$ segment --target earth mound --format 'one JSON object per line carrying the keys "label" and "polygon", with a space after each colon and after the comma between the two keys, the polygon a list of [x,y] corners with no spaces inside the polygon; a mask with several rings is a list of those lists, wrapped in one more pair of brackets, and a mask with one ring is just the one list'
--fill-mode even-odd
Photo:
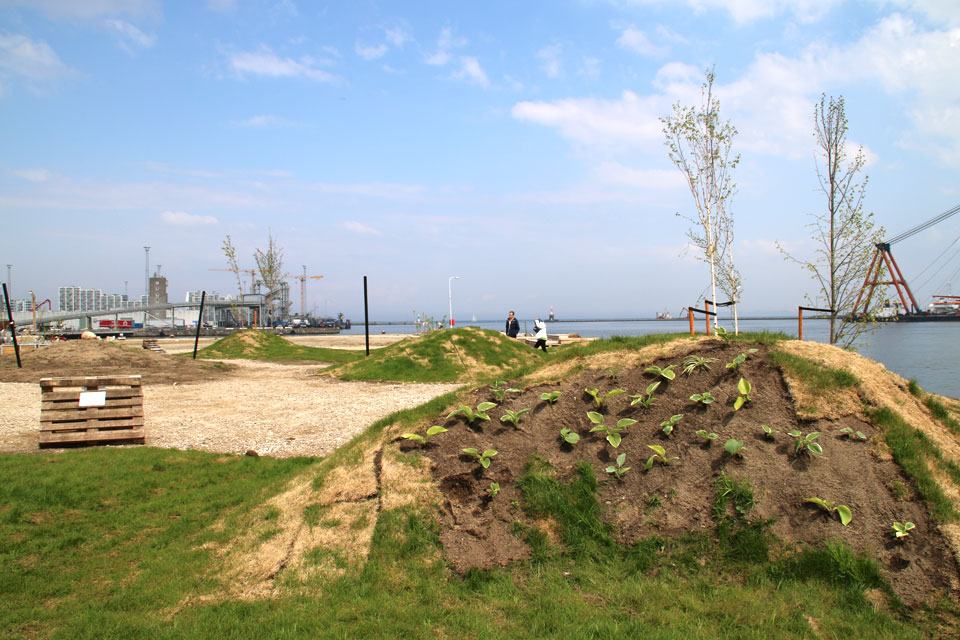
{"label": "earth mound", "polygon": [[[870,408],[888,407],[935,442],[953,443],[953,448],[941,447],[942,455],[960,464],[955,438],[939,425],[916,398],[905,391],[907,384],[870,361],[828,346],[789,342],[774,346],[707,341],[675,343],[669,357],[655,355],[638,364],[635,351],[621,368],[608,357],[584,362],[550,382],[537,382],[498,401],[489,387],[478,388],[462,400],[474,411],[481,402],[497,402],[487,416],[468,423],[462,414],[425,421],[419,432],[436,423],[450,430],[432,437],[427,445],[397,438],[391,446],[426,456],[441,495],[442,545],[450,564],[459,571],[505,565],[532,553],[521,532],[533,530],[562,547],[557,525],[549,516],[533,516],[519,506],[526,500],[520,486],[529,481],[531,470],[554,477],[558,483],[572,482],[585,462],[598,480],[597,495],[604,519],[617,541],[627,544],[653,536],[670,538],[692,533],[714,538],[717,534],[717,482],[732,481],[752,488],[755,504],[748,518],[776,536],[778,553],[788,554],[797,548],[837,540],[878,560],[898,595],[908,605],[926,602],[937,595],[958,593],[956,519],[935,516],[914,482],[894,460],[883,427],[873,422]],[[820,354],[855,377],[850,387],[818,392],[783,366],[781,352],[799,351],[817,368]],[[819,498],[849,507],[853,517],[849,524],[805,499]],[[797,438],[787,432],[814,433],[823,453],[796,454]],[[617,448],[588,415],[593,410],[609,428],[626,418]],[[916,523],[915,535],[898,542],[890,528],[894,521]],[[631,402],[658,380],[653,402],[646,408]],[[708,359],[687,376],[680,372],[686,355]],[[466,449],[497,451],[486,469]],[[671,365],[677,375],[669,380],[647,370],[650,365],[665,369]],[[957,489],[943,473],[938,476],[945,494],[957,497]],[[507,411],[524,411],[517,426],[500,421]],[[731,455],[724,446],[729,439],[743,442],[742,455]],[[620,477],[607,471],[625,453],[621,466],[631,468]],[[580,438],[575,444],[562,440],[561,429],[568,429]],[[741,378],[750,382],[749,397],[738,409],[738,399],[745,396]],[[663,422],[680,415],[670,435],[664,432]],[[713,402],[697,402],[690,397],[709,392]],[[599,407],[586,388],[608,398]],[[554,404],[540,398],[548,392],[561,392]],[[738,367],[726,367],[742,356]],[[762,425],[776,432],[769,436]]]}
{"label": "earth mound", "polygon": [[462,382],[493,377],[531,365],[543,357],[526,345],[495,331],[468,327],[431,332],[414,340],[409,340],[386,347],[367,358],[329,369],[329,374],[346,380],[379,380],[401,382]]}
{"label": "earth mound", "polygon": [[0,360],[0,382],[34,383],[46,377],[121,375],[141,375],[143,384],[162,384],[176,382],[189,382],[230,375],[233,367],[227,364],[183,358],[142,349],[138,340],[129,346],[116,342],[89,340],[77,340],[65,342],[56,342],[36,350],[21,350],[22,368],[18,368],[14,354],[6,352]]}

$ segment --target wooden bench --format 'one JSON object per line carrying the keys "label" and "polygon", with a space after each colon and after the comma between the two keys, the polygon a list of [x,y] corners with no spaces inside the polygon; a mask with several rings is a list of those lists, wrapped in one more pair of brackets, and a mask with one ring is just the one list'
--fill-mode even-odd
{"label": "wooden bench", "polygon": [[141,444],[145,443],[141,376],[125,376],[42,378],[40,382],[42,392],[39,443],[40,448],[60,447],[76,445],[117,444]]}

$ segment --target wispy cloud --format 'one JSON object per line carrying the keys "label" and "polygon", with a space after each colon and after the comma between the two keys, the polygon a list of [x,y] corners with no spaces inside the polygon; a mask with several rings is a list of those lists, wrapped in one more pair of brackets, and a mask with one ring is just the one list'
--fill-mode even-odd
{"label": "wispy cloud", "polygon": [[165,212],[160,214],[160,218],[164,223],[175,226],[197,226],[217,224],[219,219],[213,216],[208,216],[193,214],[182,212]]}
{"label": "wispy cloud", "polygon": [[564,71],[561,60],[563,48],[562,44],[555,44],[541,48],[536,55],[539,60],[541,60],[544,71],[548,77],[554,79],[563,77]]}
{"label": "wispy cloud", "polygon": [[71,74],[73,70],[63,63],[53,49],[45,41],[35,41],[23,35],[15,34],[0,34],[0,69],[4,69],[35,83],[47,83],[58,78]]}
{"label": "wispy cloud", "polygon": [[277,128],[298,127],[303,124],[284,119],[273,115],[256,115],[242,121],[237,121],[230,124],[236,127],[271,128]]}
{"label": "wispy cloud", "polygon": [[631,26],[624,29],[616,42],[618,46],[644,56],[659,57],[666,55],[669,51],[668,47],[653,44],[644,31]]}
{"label": "wispy cloud", "polygon": [[459,79],[475,84],[477,84],[485,88],[489,87],[489,80],[486,73],[480,64],[477,58],[470,56],[463,56],[460,60],[460,69],[453,73],[453,77]]}
{"label": "wispy cloud", "polygon": [[456,48],[465,46],[467,42],[464,38],[454,36],[451,28],[447,27],[442,29],[437,42],[437,48],[435,52],[426,58],[426,63],[435,66],[444,66],[451,60],[451,52]]}
{"label": "wispy cloud", "polygon": [[354,233],[366,235],[382,235],[380,231],[367,225],[354,221],[346,221],[342,223],[342,227]]}
{"label": "wispy cloud", "polygon": [[248,74],[271,77],[304,78],[320,82],[333,82],[337,80],[336,76],[324,70],[317,68],[318,61],[309,56],[303,56],[296,60],[288,57],[282,57],[274,54],[269,47],[261,46],[259,50],[251,52],[239,52],[228,54],[228,59],[231,69],[240,76]]}
{"label": "wispy cloud", "polygon": [[135,26],[127,22],[116,19],[109,19],[104,22],[109,29],[116,33],[122,38],[120,44],[125,50],[130,51],[127,45],[128,42],[144,48],[150,48],[156,43],[156,36],[146,34]]}
{"label": "wispy cloud", "polygon": [[374,46],[367,46],[361,45],[358,41],[355,45],[354,49],[358,56],[368,61],[383,57],[389,49],[386,44],[381,44]]}
{"label": "wispy cloud", "polygon": [[711,10],[726,12],[739,25],[773,17],[783,14],[789,14],[800,22],[807,23],[815,22],[826,16],[833,7],[841,4],[843,0],[676,0],[627,0],[628,4],[648,5],[661,4],[685,4],[698,13]]}
{"label": "wispy cloud", "polygon": [[17,5],[40,11],[49,17],[55,19],[93,19],[107,16],[124,15],[143,17],[149,17],[158,16],[162,14],[160,0],[3,0],[0,4],[12,6]]}
{"label": "wispy cloud", "polygon": [[22,169],[11,171],[11,174],[24,180],[32,182],[44,182],[50,179],[50,172],[45,169]]}

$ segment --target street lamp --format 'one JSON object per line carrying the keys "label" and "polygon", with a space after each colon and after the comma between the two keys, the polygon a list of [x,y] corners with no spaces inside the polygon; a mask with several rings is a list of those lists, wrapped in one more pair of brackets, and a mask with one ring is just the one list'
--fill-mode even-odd
{"label": "street lamp", "polygon": [[457,276],[451,276],[448,280],[448,286],[449,308],[449,324],[451,327],[455,325],[455,321],[453,317],[452,308],[452,280],[457,279],[461,279]]}

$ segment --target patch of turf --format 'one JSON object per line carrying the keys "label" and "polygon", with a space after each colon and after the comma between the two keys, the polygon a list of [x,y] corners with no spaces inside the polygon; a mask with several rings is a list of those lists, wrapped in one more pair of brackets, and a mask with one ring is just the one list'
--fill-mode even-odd
{"label": "patch of turf", "polygon": [[[365,355],[362,350],[351,350],[320,348],[299,345],[270,332],[257,330],[244,330],[223,338],[197,352],[197,358],[228,359],[253,359],[279,362],[290,361],[309,361],[339,363],[357,361]],[[189,357],[193,354],[184,354]]]}
{"label": "patch of turf", "polygon": [[823,392],[828,390],[854,387],[860,384],[859,379],[853,374],[843,370],[834,369],[794,354],[774,350],[770,352],[769,356],[772,363],[782,370],[794,376],[817,392]]}

